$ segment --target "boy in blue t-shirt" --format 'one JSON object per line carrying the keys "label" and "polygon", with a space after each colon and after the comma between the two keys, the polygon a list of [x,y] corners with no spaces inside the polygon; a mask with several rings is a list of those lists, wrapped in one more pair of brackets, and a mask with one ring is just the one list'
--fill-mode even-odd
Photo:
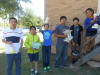
{"label": "boy in blue t-shirt", "polygon": [[[91,27],[95,25],[95,24],[99,24],[100,26],[100,18],[94,18],[93,14],[94,16],[94,10],[92,8],[88,8],[87,10],[86,8],[86,12],[85,10],[87,18],[85,19],[84,23],[84,27],[86,30],[86,42],[90,39],[94,37],[97,33],[97,29]],[[93,47],[95,40],[95,38],[92,40],[87,44],[86,45],[84,51],[83,55],[84,54],[89,53]]]}
{"label": "boy in blue t-shirt", "polygon": [[44,41],[43,40],[42,51],[43,62],[44,72],[51,71],[50,62],[51,50],[52,42],[52,38],[53,30],[49,30],[49,24],[45,24],[44,26],[44,30],[41,30],[40,28],[40,32],[42,32]]}

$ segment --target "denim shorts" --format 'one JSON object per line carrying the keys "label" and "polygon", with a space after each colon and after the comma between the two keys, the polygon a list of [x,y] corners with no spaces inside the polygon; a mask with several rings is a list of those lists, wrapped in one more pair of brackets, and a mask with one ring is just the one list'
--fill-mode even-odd
{"label": "denim shorts", "polygon": [[30,62],[35,61],[39,61],[39,53],[31,54],[28,53],[28,55]]}
{"label": "denim shorts", "polygon": [[91,36],[95,36],[97,33],[97,31],[86,31],[86,37]]}

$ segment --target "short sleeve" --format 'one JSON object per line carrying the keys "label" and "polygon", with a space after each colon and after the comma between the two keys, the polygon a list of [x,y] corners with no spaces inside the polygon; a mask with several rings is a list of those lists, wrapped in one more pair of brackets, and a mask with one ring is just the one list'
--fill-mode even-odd
{"label": "short sleeve", "polygon": [[2,35],[2,39],[4,39],[5,41],[6,37],[6,32],[7,31],[3,30]]}
{"label": "short sleeve", "polygon": [[58,25],[55,30],[55,33],[58,34],[59,32]]}
{"label": "short sleeve", "polygon": [[52,30],[50,30],[51,35],[55,32]]}
{"label": "short sleeve", "polygon": [[41,31],[43,35],[44,31],[44,30]]}
{"label": "short sleeve", "polygon": [[84,28],[86,28],[88,24],[87,25],[87,20],[85,18],[84,24]]}

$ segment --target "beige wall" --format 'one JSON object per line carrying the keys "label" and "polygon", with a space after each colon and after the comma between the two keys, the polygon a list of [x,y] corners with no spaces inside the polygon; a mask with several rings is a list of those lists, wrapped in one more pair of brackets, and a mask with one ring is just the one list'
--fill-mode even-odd
{"label": "beige wall", "polygon": [[[97,1],[99,0],[45,0],[45,17],[47,17],[48,15],[49,19],[49,24],[52,25],[53,29],[59,22],[59,18],[60,16],[64,16],[64,15],[68,17],[68,24],[72,24],[72,21],[73,17],[79,17],[80,18],[80,22],[83,26],[83,20],[84,22],[85,15],[84,10],[85,12],[86,8],[91,8],[95,9],[96,12],[97,6]],[[55,54],[55,47],[56,41],[55,43],[56,38],[54,36],[53,39],[53,46],[52,50]]]}
{"label": "beige wall", "polygon": [[55,25],[59,23],[59,17],[64,15],[68,17],[68,22],[69,22],[73,23],[72,22],[73,17],[77,17],[76,16],[80,18],[81,19],[80,22],[83,23],[85,16],[84,12],[86,8],[92,7],[91,8],[95,9],[96,12],[97,6],[97,1],[99,0],[45,0],[45,17],[48,16],[49,18],[49,22],[51,25]]}

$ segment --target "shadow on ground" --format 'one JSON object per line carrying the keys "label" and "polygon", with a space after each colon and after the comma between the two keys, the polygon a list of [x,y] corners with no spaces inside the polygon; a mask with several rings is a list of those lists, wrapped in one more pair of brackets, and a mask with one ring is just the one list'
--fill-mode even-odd
{"label": "shadow on ground", "polygon": [[[69,56],[68,61],[68,63],[67,61],[68,67],[65,69],[61,67],[58,69],[56,69],[54,68],[55,54],[52,54],[51,59],[51,65],[53,69],[53,71],[45,73],[43,71],[42,63],[41,50],[40,51],[40,56],[39,67],[40,75],[100,75],[100,68],[92,68],[87,65],[86,64],[78,68],[74,68],[74,69],[69,68],[70,62],[71,60]],[[22,75],[30,75],[29,64],[29,60],[27,56],[26,50],[23,48],[22,55]],[[3,52],[1,55],[0,53],[0,75],[6,75],[6,56]],[[15,69],[13,69],[14,74],[12,75],[15,75]]]}

